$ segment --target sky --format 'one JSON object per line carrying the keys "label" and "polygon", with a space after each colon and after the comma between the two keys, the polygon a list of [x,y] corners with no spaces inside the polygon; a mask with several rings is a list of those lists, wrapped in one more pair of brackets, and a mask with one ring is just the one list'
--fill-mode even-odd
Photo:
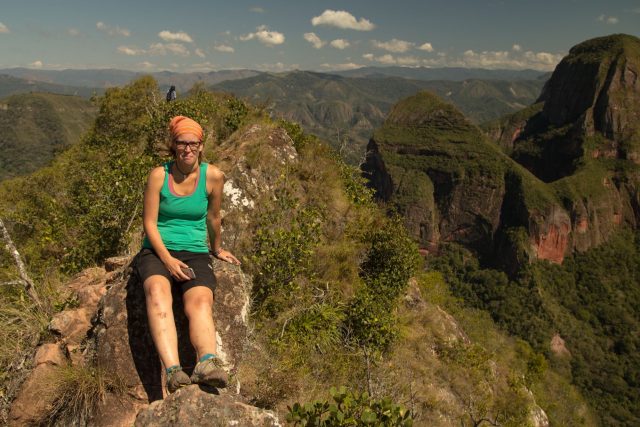
{"label": "sky", "polygon": [[572,46],[590,38],[619,33],[640,36],[640,0],[391,0],[299,1],[191,0],[172,1],[160,0],[0,0],[0,68],[83,69],[112,68],[140,71],[163,71],[188,72],[246,68],[264,71],[310,70],[317,71],[345,70],[364,66],[461,67],[552,70]]}

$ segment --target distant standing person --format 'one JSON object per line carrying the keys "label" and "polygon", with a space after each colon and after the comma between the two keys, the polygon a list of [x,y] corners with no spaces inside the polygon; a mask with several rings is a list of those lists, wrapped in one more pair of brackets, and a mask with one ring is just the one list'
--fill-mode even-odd
{"label": "distant standing person", "polygon": [[167,93],[166,97],[166,101],[169,102],[175,100],[177,97],[176,93],[176,89],[174,85],[172,85]]}
{"label": "distant standing person", "polygon": [[[218,387],[226,387],[227,376],[216,354],[216,336],[213,315],[214,291],[216,287],[207,240],[216,259],[239,265],[238,258],[221,247],[221,216],[220,211],[225,175],[215,166],[202,162],[203,142],[203,129],[197,122],[185,116],[176,116],[170,121],[169,128],[171,139],[170,144],[173,160],[153,169],[149,176],[144,195],[143,224],[146,236],[137,260],[137,269],[145,291],[147,312],[151,335],[167,374],[167,388],[170,393],[193,382]],[[182,369],[178,355],[177,333],[172,308],[172,286],[180,286],[183,293],[184,310],[189,322],[190,339],[197,352],[198,361],[190,378]]]}

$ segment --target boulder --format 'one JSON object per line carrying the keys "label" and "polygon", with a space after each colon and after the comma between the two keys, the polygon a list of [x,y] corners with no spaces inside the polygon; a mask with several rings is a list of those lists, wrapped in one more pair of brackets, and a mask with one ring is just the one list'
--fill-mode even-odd
{"label": "boulder", "polygon": [[39,424],[39,422],[45,418],[49,411],[50,405],[54,402],[55,396],[49,393],[43,393],[55,372],[59,368],[49,363],[42,363],[35,367],[21,387],[21,388],[12,404],[8,421],[8,426],[21,426]]}
{"label": "boulder", "polygon": [[195,427],[219,427],[236,426],[249,427],[253,426],[268,427],[282,426],[273,412],[251,406],[244,403],[236,396],[226,395],[219,395],[208,392],[194,385],[180,389],[162,401],[155,402],[138,414],[135,423],[136,427],[188,426]]}

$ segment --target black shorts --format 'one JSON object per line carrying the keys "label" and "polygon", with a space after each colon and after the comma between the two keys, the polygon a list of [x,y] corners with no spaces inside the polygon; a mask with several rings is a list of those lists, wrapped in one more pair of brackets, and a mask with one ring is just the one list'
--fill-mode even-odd
{"label": "black shorts", "polygon": [[205,286],[215,292],[217,284],[214,274],[209,253],[197,253],[186,251],[168,251],[172,256],[183,262],[193,269],[195,273],[195,279],[184,281],[179,281],[173,278],[153,249],[143,248],[138,254],[136,258],[136,270],[141,283],[151,276],[156,275],[160,275],[167,278],[172,285],[176,284],[180,286],[183,293],[192,288],[198,286]]}

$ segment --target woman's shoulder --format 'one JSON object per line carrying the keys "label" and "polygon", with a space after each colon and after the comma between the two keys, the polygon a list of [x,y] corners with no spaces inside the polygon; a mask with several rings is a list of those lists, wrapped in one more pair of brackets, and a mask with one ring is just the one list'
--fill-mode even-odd
{"label": "woman's shoulder", "polygon": [[149,174],[149,180],[152,181],[163,181],[165,176],[166,167],[167,166],[163,165],[162,166],[158,166],[153,168]]}
{"label": "woman's shoulder", "polygon": [[223,180],[223,182],[226,178],[224,172],[214,165],[209,163],[205,163],[206,167],[206,173],[207,179],[212,180]]}

